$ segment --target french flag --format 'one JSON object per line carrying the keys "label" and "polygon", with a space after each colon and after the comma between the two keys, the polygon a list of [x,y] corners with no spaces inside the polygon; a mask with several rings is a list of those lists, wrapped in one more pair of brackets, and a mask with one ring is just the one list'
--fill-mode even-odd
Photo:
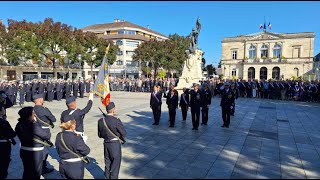
{"label": "french flag", "polygon": [[260,29],[264,28],[263,27],[263,24],[260,24]]}
{"label": "french flag", "polygon": [[270,22],[269,22],[268,26],[271,31],[272,27],[272,26]]}

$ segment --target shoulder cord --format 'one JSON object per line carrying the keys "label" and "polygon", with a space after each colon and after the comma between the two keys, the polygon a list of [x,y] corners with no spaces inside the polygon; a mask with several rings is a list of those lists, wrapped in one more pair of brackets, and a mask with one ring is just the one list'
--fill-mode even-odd
{"label": "shoulder cord", "polygon": [[106,128],[112,135],[113,136],[119,140],[123,145],[124,141],[123,141],[110,130],[105,121],[105,117],[103,120],[102,118],[105,128],[106,126]]}
{"label": "shoulder cord", "polygon": [[47,123],[39,118],[36,114],[35,112],[34,114],[37,120],[48,126],[52,126],[48,123]]}
{"label": "shoulder cord", "polygon": [[71,153],[82,160],[83,162],[87,163],[89,162],[82,157],[77,154],[69,149],[65,143],[64,139],[63,138],[63,133],[59,134],[61,135],[61,141],[65,148]]}
{"label": "shoulder cord", "polygon": [[50,145],[46,142],[34,137],[33,140],[34,141],[46,146],[51,147],[51,145]]}

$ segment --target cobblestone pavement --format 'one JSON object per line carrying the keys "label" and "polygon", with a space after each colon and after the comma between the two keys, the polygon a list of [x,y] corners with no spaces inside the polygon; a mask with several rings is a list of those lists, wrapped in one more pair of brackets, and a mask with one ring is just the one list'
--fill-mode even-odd
{"label": "cobblestone pavement", "polygon": [[[201,126],[198,131],[192,131],[190,111],[186,122],[182,122],[180,108],[177,112],[176,124],[175,128],[168,128],[168,112],[163,98],[161,121],[159,126],[153,126],[152,112],[149,106],[149,94],[142,93],[112,92],[112,99],[116,104],[118,116],[123,122],[128,133],[127,142],[122,148],[123,155],[120,172],[120,178],[320,178],[320,132],[319,104],[279,101],[252,99],[237,99],[235,116],[231,120],[230,129],[222,128],[221,110],[219,106],[220,99],[215,97],[209,111],[209,119],[208,126]],[[98,98],[95,98],[93,108],[85,117],[85,131],[88,135],[88,145],[91,149],[91,163],[85,167],[85,178],[103,178],[104,165],[103,148],[103,140],[97,137],[97,122],[102,116],[97,107],[103,107]],[[21,178],[23,168],[19,154],[19,145],[15,145],[13,149],[8,178]],[[55,149],[51,148],[48,160],[55,169],[53,173],[46,175],[42,178],[60,178],[58,163],[59,158]],[[44,103],[59,120],[61,112],[66,109],[65,101],[57,102]],[[7,111],[9,121],[14,129],[17,122],[19,106],[15,106]],[[52,140],[54,143],[56,135],[60,130],[57,122],[52,132]],[[78,98],[78,107],[83,109],[88,99]],[[24,105],[32,105],[32,102]]]}

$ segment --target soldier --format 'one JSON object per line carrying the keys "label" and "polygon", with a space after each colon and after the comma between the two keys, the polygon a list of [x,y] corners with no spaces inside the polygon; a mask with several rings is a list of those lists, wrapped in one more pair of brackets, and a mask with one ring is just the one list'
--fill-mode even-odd
{"label": "soldier", "polygon": [[31,85],[32,85],[31,91],[32,97],[33,100],[33,97],[36,93],[37,95],[38,85],[38,84],[36,80],[34,80]]}
{"label": "soldier", "polygon": [[181,94],[179,106],[181,107],[181,109],[183,121],[186,121],[188,109],[189,109],[189,95],[188,90],[187,88],[183,88],[183,93]]}
{"label": "soldier", "polygon": [[[2,104],[0,104],[0,150],[1,157],[0,160],[0,179],[6,179],[6,178],[8,174],[8,169],[10,161],[11,151],[11,144],[15,145],[16,143],[14,139],[14,138],[16,135],[8,121],[6,120],[5,107],[4,108]],[[0,97],[1,99],[4,97]]]}
{"label": "soldier", "polygon": [[24,86],[26,95],[25,98],[26,102],[31,102],[31,95],[32,97],[31,89],[32,87],[30,83],[29,82],[28,80],[27,83],[26,81]]}
{"label": "soldier", "polygon": [[222,92],[221,97],[221,101],[220,105],[222,109],[222,113],[223,125],[220,127],[224,127],[229,128],[230,122],[230,115],[232,107],[233,97],[234,95],[232,91],[229,87],[231,85],[227,82],[226,81],[224,90]]}
{"label": "soldier", "polygon": [[153,125],[159,125],[159,123],[161,115],[162,95],[162,91],[161,93],[159,85],[154,86],[154,90],[151,94],[150,101],[150,107],[152,110],[154,118],[154,122]]}
{"label": "soldier", "polygon": [[237,88],[236,88],[234,83],[232,83],[230,89],[233,93],[234,95],[232,98],[232,108],[230,114],[232,116],[234,116],[235,110],[235,100],[238,99],[238,93],[239,95],[238,90]]}
{"label": "soldier", "polygon": [[69,80],[65,83],[65,89],[64,87],[65,93],[65,99],[69,98],[71,95],[72,85]]}
{"label": "soldier", "polygon": [[85,85],[86,93],[90,93],[90,83],[88,79],[86,82],[85,80]]}
{"label": "soldier", "polygon": [[43,99],[45,99],[45,89],[46,87],[44,83],[42,82],[44,81],[40,81],[38,85],[38,90],[37,94],[42,94],[43,95]]}
{"label": "soldier", "polygon": [[47,85],[47,99],[50,103],[54,98],[54,84],[51,82],[50,81]]}
{"label": "soldier", "polygon": [[19,95],[19,103],[20,105],[24,104],[25,98],[25,88],[23,84],[24,83],[20,83],[18,87]]}
{"label": "soldier", "polygon": [[81,80],[79,84],[80,98],[83,98],[84,96],[85,89],[85,85],[83,81]]}
{"label": "soldier", "polygon": [[60,127],[64,130],[57,134],[55,144],[58,154],[61,159],[59,162],[59,172],[63,179],[84,179],[84,163],[90,163],[86,157],[90,152],[90,148],[88,147],[80,136],[74,132],[76,128],[76,121],[74,116],[70,115],[66,115],[61,119],[61,123]]}
{"label": "soldier", "polygon": [[6,94],[8,98],[11,102],[13,105],[14,103],[14,88],[11,82],[10,82],[6,88]]}
{"label": "soldier", "polygon": [[190,104],[191,110],[192,122],[193,126],[192,130],[198,130],[200,119],[200,110],[202,99],[201,91],[199,89],[199,85],[195,83],[194,85],[194,89],[190,91]]}
{"label": "soldier", "polygon": [[101,118],[98,122],[98,137],[104,139],[104,147],[105,169],[105,178],[108,179],[118,179],[119,172],[120,168],[122,152],[121,151],[121,146],[120,142],[124,144],[124,137],[126,136],[126,132],[120,119],[115,117],[114,118],[115,109],[115,105],[112,101],[107,105],[106,109],[108,114],[103,118]]}
{"label": "soldier", "polygon": [[[41,124],[41,128],[45,131],[51,136],[50,129],[48,128],[54,128],[54,124],[52,123],[56,122],[56,119],[48,108],[44,107],[43,104],[44,100],[43,99],[43,94],[37,94],[33,96],[33,100],[35,104],[34,109],[34,115],[38,123],[39,122]],[[44,152],[43,150],[44,155],[43,162],[42,174],[46,174],[51,172],[55,169],[52,168],[48,168],[47,166],[47,162],[46,161],[48,157],[48,147],[45,147]]]}
{"label": "soldier", "polygon": [[13,104],[16,105],[17,104],[16,100],[17,102],[18,87],[17,83],[15,81],[13,84],[14,97],[13,98]]}
{"label": "soldier", "polygon": [[203,84],[202,95],[203,96],[202,99],[201,108],[202,106],[202,123],[200,124],[205,125],[207,125],[208,119],[208,111],[211,104],[211,100],[212,96],[211,97],[211,92],[208,88],[208,85],[207,84]]}
{"label": "soldier", "polygon": [[85,114],[87,114],[90,110],[92,107],[93,102],[92,99],[93,95],[91,95],[86,107],[83,109],[82,110],[77,108],[77,105],[76,98],[73,96],[66,99],[66,104],[68,108],[68,109],[62,112],[61,117],[60,119],[62,120],[64,116],[71,115],[75,118],[76,124],[76,129],[75,133],[80,135],[84,140],[85,143],[87,139],[87,136],[85,136],[84,131],[83,121]]}
{"label": "soldier", "polygon": [[174,127],[176,114],[176,110],[178,107],[178,93],[174,91],[177,91],[173,89],[172,88],[167,97],[166,103],[168,106],[169,116],[170,126],[168,127]]}
{"label": "soldier", "polygon": [[73,95],[76,99],[78,97],[79,87],[79,83],[76,81],[74,81],[72,85],[73,87]]}
{"label": "soldier", "polygon": [[19,138],[21,143],[20,156],[23,162],[24,171],[23,172],[23,179],[39,179],[43,171],[43,158],[46,153],[44,151],[45,149],[44,144],[48,143],[50,139],[51,135],[49,131],[47,131],[41,127],[42,125],[36,120],[34,111],[34,107],[23,107],[18,113],[20,117],[16,126],[15,130]]}
{"label": "soldier", "polygon": [[61,100],[63,96],[63,88],[61,82],[62,81],[58,81],[56,84],[55,88],[57,101],[61,101]]}

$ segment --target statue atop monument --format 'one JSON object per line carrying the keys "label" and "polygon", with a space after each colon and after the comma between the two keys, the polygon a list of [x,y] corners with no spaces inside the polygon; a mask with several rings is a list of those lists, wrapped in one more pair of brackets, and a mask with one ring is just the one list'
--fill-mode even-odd
{"label": "statue atop monument", "polygon": [[192,31],[188,37],[189,39],[190,37],[191,43],[190,41],[190,46],[187,53],[189,54],[194,53],[195,53],[195,52],[198,48],[198,38],[201,28],[200,18],[198,17],[197,21],[196,22],[196,29],[194,28],[192,28]]}

